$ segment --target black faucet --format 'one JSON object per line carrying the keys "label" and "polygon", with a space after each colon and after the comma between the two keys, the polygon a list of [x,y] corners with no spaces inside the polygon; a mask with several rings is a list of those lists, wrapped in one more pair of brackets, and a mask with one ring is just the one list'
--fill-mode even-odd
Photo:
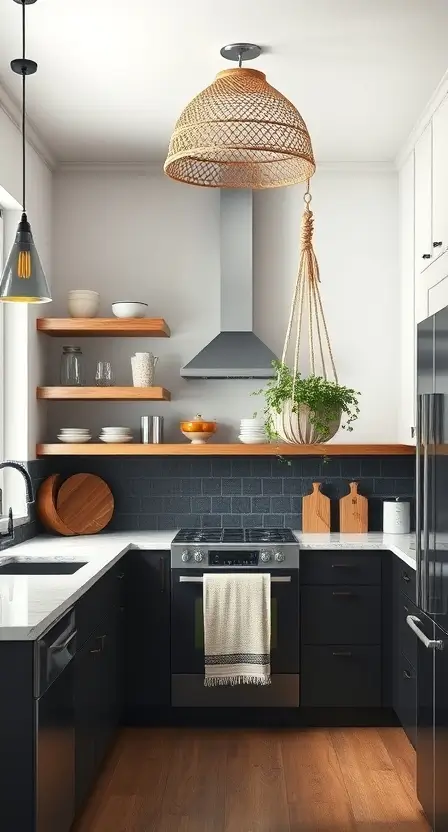
{"label": "black faucet", "polygon": [[[24,478],[26,487],[26,501],[28,505],[32,504],[34,501],[33,488],[31,478],[26,468],[18,462],[11,461],[0,463],[0,470],[7,468],[12,468],[20,472]],[[8,514],[8,529],[6,533],[0,533],[0,543],[14,540],[14,529],[12,508],[10,506]]]}

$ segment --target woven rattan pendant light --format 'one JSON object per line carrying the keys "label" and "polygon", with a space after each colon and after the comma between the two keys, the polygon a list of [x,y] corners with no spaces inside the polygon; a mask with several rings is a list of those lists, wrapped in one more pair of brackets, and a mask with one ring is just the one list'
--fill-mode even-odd
{"label": "woven rattan pendant light", "polygon": [[263,72],[242,67],[242,61],[258,57],[262,50],[254,44],[232,44],[221,49],[221,54],[231,60],[238,61],[239,66],[219,72],[214,82],[193,99],[183,111],[174,129],[164,167],[165,173],[173,179],[191,184],[208,187],[261,189],[296,184],[307,180],[316,172],[310,136],[305,123],[300,114],[288,99],[269,84]]}

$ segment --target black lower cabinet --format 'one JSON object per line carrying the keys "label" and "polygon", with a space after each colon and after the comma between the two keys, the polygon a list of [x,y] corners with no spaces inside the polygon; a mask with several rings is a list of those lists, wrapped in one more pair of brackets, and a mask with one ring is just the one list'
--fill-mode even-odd
{"label": "black lower cabinet", "polygon": [[302,646],[301,685],[301,705],[305,707],[334,707],[375,708],[381,706],[381,646],[340,645],[318,646]]}
{"label": "black lower cabinet", "polygon": [[417,676],[416,671],[403,655],[399,655],[395,671],[395,678],[394,709],[402,726],[414,748],[416,747],[417,733],[417,727],[416,723],[417,715]]}
{"label": "black lower cabinet", "polygon": [[171,700],[170,623],[170,553],[166,551],[142,551],[133,550],[127,560],[125,580],[125,664],[124,681],[125,715],[126,721],[133,723],[154,721],[161,710],[169,708]]}
{"label": "black lower cabinet", "polygon": [[392,666],[393,708],[412,745],[416,748],[417,736],[417,638],[407,624],[406,619],[408,615],[416,615],[418,610],[410,596],[415,590],[415,579],[409,567],[404,568],[403,563],[397,556],[393,556],[393,594],[392,603],[393,607],[392,644]]}
{"label": "black lower cabinet", "polygon": [[[123,571],[115,571],[114,578],[117,583],[114,591],[104,594],[104,587],[98,586],[98,596],[105,599],[101,608],[96,614],[102,616],[102,620],[96,622],[95,629],[84,645],[78,649],[75,659],[75,802],[77,812],[82,806],[90,792],[105,756],[110,746],[121,719],[122,704],[121,697],[121,679],[123,674],[122,655],[122,627],[123,615],[119,582],[125,576]],[[82,632],[86,632],[87,624],[83,622]],[[111,576],[106,576],[109,582]]]}
{"label": "black lower cabinet", "polygon": [[331,551],[301,553],[300,629],[301,637],[300,702],[303,708],[376,709],[383,705],[382,631],[382,553]]}
{"label": "black lower cabinet", "polygon": [[98,691],[98,665],[96,653],[97,645],[95,636],[79,651],[75,659],[75,799],[76,811],[83,805],[92,785],[96,771],[96,729],[98,705],[97,697]]}

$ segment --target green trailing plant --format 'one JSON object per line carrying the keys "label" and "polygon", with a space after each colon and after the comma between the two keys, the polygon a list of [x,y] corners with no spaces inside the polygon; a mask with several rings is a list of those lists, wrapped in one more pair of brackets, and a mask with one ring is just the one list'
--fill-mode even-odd
{"label": "green trailing plant", "polygon": [[272,418],[272,412],[281,413],[285,402],[293,400],[292,410],[297,413],[300,405],[307,405],[310,409],[310,421],[315,429],[324,439],[330,436],[330,427],[332,422],[342,417],[341,427],[349,432],[353,430],[353,423],[358,417],[359,411],[358,400],[359,392],[341,385],[336,382],[327,380],[320,376],[311,375],[303,378],[299,372],[296,378],[293,391],[293,375],[288,366],[279,361],[274,361],[273,365],[276,371],[276,377],[269,382],[264,390],[258,391],[256,395],[264,394],[265,398],[266,431],[271,439],[277,439]]}

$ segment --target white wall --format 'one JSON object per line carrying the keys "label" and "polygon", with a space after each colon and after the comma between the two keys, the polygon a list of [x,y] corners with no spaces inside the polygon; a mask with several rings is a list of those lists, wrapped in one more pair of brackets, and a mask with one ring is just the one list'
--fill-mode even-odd
{"label": "white wall", "polygon": [[[5,374],[6,378],[5,405],[6,436],[5,441],[5,457],[20,459],[33,459],[35,455],[35,444],[43,429],[44,411],[36,401],[35,389],[43,375],[43,348],[42,339],[37,337],[34,320],[44,309],[51,310],[51,304],[44,307],[33,307],[29,309],[24,305],[5,305]],[[27,150],[27,209],[35,241],[44,268],[51,284],[52,173],[50,169],[29,144]],[[22,197],[21,161],[21,133],[4,110],[0,108],[0,187],[6,190],[10,196],[20,204]],[[5,231],[6,255],[14,238],[20,212],[5,211]],[[11,481],[15,492],[14,481],[19,483],[19,492],[23,496],[23,482],[11,473]]]}
{"label": "white wall", "polygon": [[[44,439],[54,441],[57,428],[63,425],[91,426],[96,432],[104,424],[127,424],[137,429],[141,413],[164,414],[167,420],[167,438],[179,439],[178,422],[200,411],[204,417],[218,419],[221,439],[235,438],[239,419],[262,407],[261,401],[248,395],[261,384],[249,381],[185,381],[180,378],[178,369],[219,332],[219,194],[212,190],[194,188],[172,182],[159,171],[86,170],[81,168],[60,172],[55,178],[54,205],[53,314],[65,315],[67,291],[74,288],[94,288],[101,293],[101,314],[110,315],[110,302],[124,298],[149,302],[149,315],[165,317],[173,332],[170,340],[85,339],[81,342],[92,382],[96,359],[110,358],[118,383],[131,383],[130,356],[136,350],[148,348],[161,357],[156,380],[172,391],[173,402],[162,404],[55,403],[48,407],[48,424]],[[322,294],[341,383],[361,390],[361,415],[354,434],[338,433],[337,441],[396,442],[398,390],[398,286],[397,181],[395,173],[365,171],[352,173],[330,171],[317,174],[312,181],[313,202],[316,218],[316,249],[322,271]],[[303,187],[256,192],[254,205],[255,331],[277,354],[281,351],[298,260],[299,232]],[[59,357],[64,339],[46,344],[48,355],[46,383],[57,383]]]}

